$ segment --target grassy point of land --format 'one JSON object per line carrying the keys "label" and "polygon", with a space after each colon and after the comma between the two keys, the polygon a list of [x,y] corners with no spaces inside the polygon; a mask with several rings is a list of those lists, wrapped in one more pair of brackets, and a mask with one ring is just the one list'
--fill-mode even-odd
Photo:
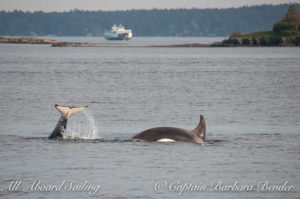
{"label": "grassy point of land", "polygon": [[271,30],[269,31],[258,32],[246,33],[234,33],[230,36],[233,38],[239,38],[243,39],[248,38],[258,38],[265,37],[267,39],[279,37],[284,37],[295,38],[299,36],[300,36],[300,31],[291,31],[279,32],[275,32]]}
{"label": "grassy point of land", "polygon": [[244,33],[239,33],[233,32],[228,40],[224,40],[223,43],[226,46],[300,46],[300,31],[298,28],[300,24],[300,17],[298,14],[297,8],[295,6],[291,6],[288,10],[287,15],[282,19],[276,23],[274,25],[272,30],[260,32]]}

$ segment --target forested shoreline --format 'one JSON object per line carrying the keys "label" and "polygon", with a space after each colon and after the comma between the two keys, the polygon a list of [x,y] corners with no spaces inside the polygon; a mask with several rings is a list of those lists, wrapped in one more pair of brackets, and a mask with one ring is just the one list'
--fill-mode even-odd
{"label": "forested shoreline", "polygon": [[[266,5],[236,8],[220,9],[164,9],[142,10],[112,11],[86,11],[74,10],[67,12],[32,12],[14,11],[12,12],[0,11],[0,35],[19,36],[43,36],[47,35],[62,36],[102,36],[105,29],[110,29],[113,24],[123,24],[127,29],[132,29],[134,36],[228,36],[233,32],[252,32],[272,29],[273,24],[284,16],[290,4],[284,4],[280,5]],[[297,8],[300,9],[300,4],[296,4]]]}

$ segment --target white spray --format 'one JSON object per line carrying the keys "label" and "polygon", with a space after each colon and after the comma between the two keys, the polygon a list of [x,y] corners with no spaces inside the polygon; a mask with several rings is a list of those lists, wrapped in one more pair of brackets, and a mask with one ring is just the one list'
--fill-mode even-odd
{"label": "white spray", "polygon": [[89,113],[86,109],[80,112],[85,116],[85,121],[79,121],[76,119],[71,118],[71,120],[69,119],[66,132],[63,133],[63,138],[66,139],[85,139],[89,140],[98,139],[100,138],[98,134],[94,119],[91,113]]}

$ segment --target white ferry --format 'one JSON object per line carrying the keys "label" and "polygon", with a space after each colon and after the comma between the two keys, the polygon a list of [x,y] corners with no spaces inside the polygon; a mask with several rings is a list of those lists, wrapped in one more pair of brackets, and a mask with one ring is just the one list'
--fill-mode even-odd
{"label": "white ferry", "polygon": [[118,26],[117,26],[114,24],[112,28],[110,29],[112,30],[105,30],[104,35],[104,37],[108,40],[128,40],[132,38],[132,31],[130,29],[126,30],[121,24]]}

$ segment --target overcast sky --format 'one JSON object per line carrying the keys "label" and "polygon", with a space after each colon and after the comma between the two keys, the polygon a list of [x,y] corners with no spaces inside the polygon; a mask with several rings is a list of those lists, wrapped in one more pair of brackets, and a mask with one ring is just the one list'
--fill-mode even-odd
{"label": "overcast sky", "polygon": [[300,3],[300,0],[0,0],[0,10],[12,11],[16,9],[26,11],[36,11],[40,10],[48,12],[51,11],[68,11],[73,9],[86,10],[122,10],[133,9],[172,8],[222,8],[248,6],[254,5],[267,4],[295,3]]}

